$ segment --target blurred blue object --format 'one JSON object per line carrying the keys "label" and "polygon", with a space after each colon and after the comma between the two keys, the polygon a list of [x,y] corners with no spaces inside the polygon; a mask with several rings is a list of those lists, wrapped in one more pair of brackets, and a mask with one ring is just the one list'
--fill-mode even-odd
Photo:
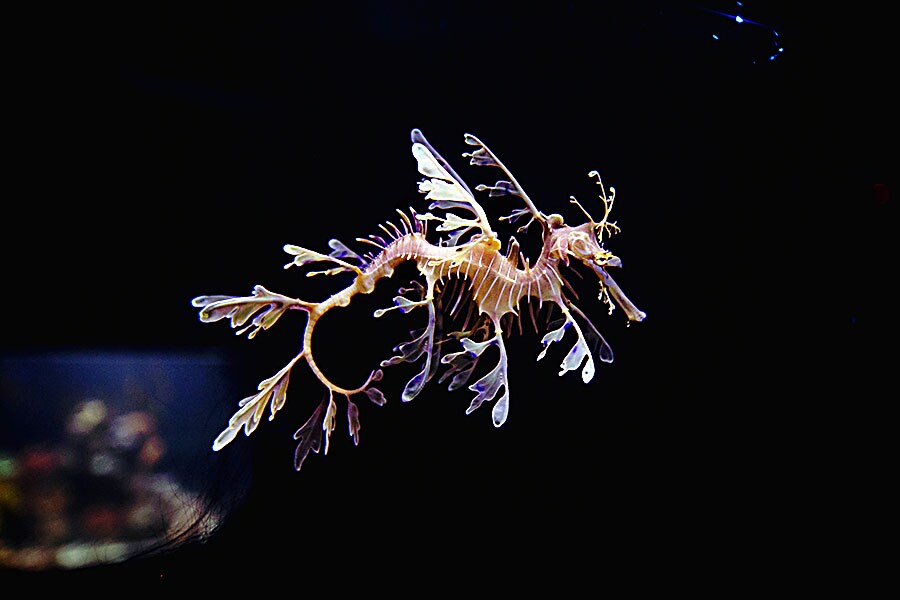
{"label": "blurred blue object", "polygon": [[206,539],[246,494],[251,480],[247,455],[230,453],[228,461],[213,461],[210,444],[232,403],[232,372],[226,360],[214,353],[116,353],[70,352],[14,356],[0,358],[0,566],[31,570],[71,568],[116,562],[185,540]]}

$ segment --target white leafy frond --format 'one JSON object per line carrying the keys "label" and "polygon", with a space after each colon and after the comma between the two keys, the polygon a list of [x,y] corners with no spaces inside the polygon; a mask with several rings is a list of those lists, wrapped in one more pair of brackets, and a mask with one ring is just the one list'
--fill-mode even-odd
{"label": "white leafy frond", "polygon": [[271,406],[269,420],[274,419],[275,415],[284,405],[292,367],[302,355],[302,353],[293,359],[275,375],[261,382],[258,387],[259,392],[255,395],[242,399],[239,403],[240,409],[231,417],[227,428],[219,434],[213,443],[213,451],[219,451],[231,442],[243,428],[245,435],[249,436],[259,425],[267,405]]}
{"label": "white leafy frond", "polygon": [[474,213],[477,217],[470,224],[476,226],[485,235],[493,236],[488,219],[481,205],[477,202],[468,186],[459,178],[446,161],[435,152],[419,130],[414,130],[413,135],[412,153],[417,162],[418,172],[427,178],[419,183],[419,192],[426,194],[425,198],[432,201],[430,209],[464,208]]}
{"label": "white leafy frond", "polygon": [[541,341],[544,347],[536,360],[541,360],[546,354],[551,343],[561,341],[567,329],[571,327],[575,330],[577,337],[576,343],[571,350],[567,353],[560,366],[561,370],[559,374],[561,376],[569,371],[577,369],[584,363],[581,375],[584,383],[590,382],[594,375],[595,369],[593,358],[588,344],[578,324],[572,317],[568,309],[564,307],[565,320],[560,327],[551,331],[544,335]]}

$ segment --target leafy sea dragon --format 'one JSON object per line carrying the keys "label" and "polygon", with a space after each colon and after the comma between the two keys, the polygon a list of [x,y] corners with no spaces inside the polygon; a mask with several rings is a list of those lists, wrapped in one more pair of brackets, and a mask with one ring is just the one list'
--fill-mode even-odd
{"label": "leafy sea dragon", "polygon": [[[392,309],[405,313],[422,307],[429,313],[426,328],[413,332],[414,338],[393,348],[399,354],[381,362],[381,367],[421,361],[422,369],[406,384],[401,397],[405,403],[416,397],[442,364],[447,366],[438,383],[449,380],[450,392],[467,384],[488,347],[497,347],[500,359],[494,368],[467,386],[475,395],[465,413],[470,414],[486,401],[493,402],[492,420],[498,428],[508,417],[510,390],[503,328],[518,320],[521,334],[520,311],[526,304],[536,327],[534,304],[549,303],[563,312],[560,326],[545,333],[537,360],[544,358],[551,343],[561,341],[570,329],[576,341],[561,363],[560,375],[580,368],[583,382],[589,383],[595,374],[594,355],[602,362],[613,362],[613,351],[596,328],[564,291],[573,291],[560,270],[579,260],[600,278],[599,300],[606,304],[611,315],[617,304],[631,323],[642,321],[646,315],[629,300],[607,271],[611,267],[621,267],[620,259],[604,248],[604,239],[620,231],[609,219],[616,193],[612,186],[608,195],[597,170],[588,174],[597,179],[604,208],[603,218],[596,222],[574,197],[570,197],[588,219],[578,226],[568,226],[559,214],[542,214],[498,157],[478,138],[466,133],[464,142],[475,149],[462,155],[473,165],[500,169],[506,178],[474,189],[491,197],[517,196],[525,205],[502,219],[510,222],[529,217],[521,232],[535,222],[541,227],[543,246],[533,267],[521,254],[518,242],[513,236],[504,255],[500,242],[475,194],[417,128],[411,132],[412,152],[422,176],[417,188],[440,214],[397,211],[400,216],[399,227],[389,221],[379,226],[386,236],[373,235],[355,240],[376,248],[361,256],[336,239],[329,240],[330,253],[324,254],[294,245],[285,245],[283,250],[294,258],[284,268],[324,262],[328,268],[306,274],[352,274],[352,283],[323,301],[310,302],[278,294],[256,284],[250,296],[203,295],[191,300],[203,323],[229,319],[237,334],[248,332],[249,339],[274,325],[288,309],[308,315],[300,351],[280,371],[258,384],[258,392],[241,400],[226,429],[213,441],[214,452],[228,445],[242,429],[248,437],[258,426],[268,406],[270,421],[284,405],[292,369],[302,360],[326,389],[326,394],[305,424],[296,431],[295,469],[299,470],[310,451],[318,453],[323,441],[326,455],[338,408],[335,395],[345,397],[349,433],[358,445],[360,427],[358,406],[354,400],[363,396],[379,406],[385,404],[385,396],[374,384],[383,378],[382,369],[375,369],[359,387],[345,388],[332,382],[315,363],[311,340],[318,320],[331,309],[348,306],[357,294],[371,294],[380,279],[392,276],[397,265],[412,260],[425,282],[413,281],[413,288],[401,288],[391,307],[374,311],[376,319]],[[454,316],[466,304],[469,312],[462,330],[443,336],[441,329],[444,306]],[[432,244],[427,238],[429,222],[437,222],[436,232],[448,232],[448,237]],[[462,349],[442,355],[441,348],[456,340]]]}

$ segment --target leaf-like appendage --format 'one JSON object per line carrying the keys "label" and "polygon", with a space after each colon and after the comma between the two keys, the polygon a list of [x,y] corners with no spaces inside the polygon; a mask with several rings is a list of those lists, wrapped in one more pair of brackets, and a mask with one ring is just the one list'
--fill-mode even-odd
{"label": "leaf-like appendage", "polygon": [[500,217],[499,220],[504,221],[509,221],[510,223],[514,223],[523,216],[531,214],[531,217],[528,222],[518,228],[517,231],[520,232],[526,231],[531,224],[536,218],[530,209],[526,207],[523,209],[515,209],[508,215]]}
{"label": "leaf-like appendage", "polygon": [[414,301],[407,298],[403,296],[395,296],[394,299],[395,304],[401,313],[407,313],[413,309],[417,307],[421,306],[425,303],[422,301]]}
{"label": "leaf-like appendage", "polygon": [[540,212],[510,172],[505,166],[481,140],[470,134],[465,134],[464,139],[466,144],[478,147],[474,152],[462,154],[470,159],[470,165],[500,168],[509,179],[497,181],[494,186],[478,185],[475,190],[482,191],[489,190],[489,197],[512,195],[518,196],[525,202],[528,212],[532,213],[532,218],[544,222],[546,218]]}
{"label": "leaf-like appendage", "polygon": [[470,164],[477,166],[486,166],[501,167],[501,165],[494,155],[488,149],[478,138],[470,134],[465,134],[464,139],[465,143],[472,146],[476,146],[479,148],[471,153],[466,153],[462,156],[470,158]]}
{"label": "leaf-like appendage", "polygon": [[436,209],[446,210],[457,209],[462,209],[471,211],[472,209],[470,205],[466,203],[447,200],[436,200],[429,205],[429,210]]}
{"label": "leaf-like appendage", "polygon": [[541,341],[544,347],[537,358],[538,361],[545,357],[551,343],[560,341],[564,337],[565,331],[570,325],[569,319],[567,320],[558,328],[550,331],[544,335]]}
{"label": "leaf-like appendage", "polygon": [[503,376],[504,384],[504,394],[496,401],[493,409],[492,410],[492,420],[495,427],[499,427],[503,425],[508,417],[510,393],[506,384],[507,378],[505,367],[504,368]]}
{"label": "leaf-like appendage", "polygon": [[469,210],[473,210],[471,206],[471,198],[467,192],[455,181],[451,182],[435,178],[420,181],[418,186],[421,193],[425,193],[425,199],[439,201],[443,202],[448,201],[466,205]]}
{"label": "leaf-like appendage", "polygon": [[460,245],[460,239],[464,234],[472,229],[471,226],[463,229],[459,229],[450,234],[447,239],[446,244],[439,244],[450,247]]}
{"label": "leaf-like appendage", "polygon": [[[413,137],[412,152],[417,162],[418,171],[429,179],[419,182],[419,191],[426,194],[426,199],[434,200],[433,207],[442,207],[441,201],[463,206],[474,213],[476,217],[474,221],[468,221],[466,227],[477,227],[485,234],[492,234],[487,217],[482,208],[466,185],[440,156],[436,154],[421,134],[414,132]],[[424,220],[421,216],[417,216],[420,220]]]}
{"label": "leaf-like appendage", "polygon": [[426,364],[423,369],[408,381],[401,395],[401,400],[404,402],[408,402],[412,400],[421,392],[428,380],[429,376],[429,364]]}
{"label": "leaf-like appendage", "polygon": [[435,178],[447,181],[457,182],[436,159],[433,153],[427,147],[420,143],[414,142],[412,146],[412,153],[417,162],[417,168],[419,172],[426,177],[431,178]]}
{"label": "leaf-like appendage", "polygon": [[270,405],[270,414],[269,421],[273,419],[278,410],[284,406],[291,369],[298,359],[298,355],[275,375],[261,382],[258,387],[259,392],[255,395],[244,398],[239,403],[239,410],[230,418],[228,427],[213,441],[213,451],[220,450],[234,439],[242,427],[246,436],[250,435],[258,426],[267,405]]}
{"label": "leaf-like appendage", "polygon": [[433,301],[426,301],[428,306],[429,320],[422,337],[420,356],[425,355],[425,362],[421,371],[408,382],[401,395],[401,401],[408,402],[413,400],[421,391],[429,380],[433,377],[438,365],[439,351],[434,342],[436,329],[439,329]]}
{"label": "leaf-like appendage", "polygon": [[270,414],[269,419],[270,421],[274,419],[276,413],[284,406],[286,399],[286,393],[290,378],[290,371],[287,371],[283,376],[271,382],[272,384],[270,407]]}
{"label": "leaf-like appendage", "polygon": [[586,315],[573,304],[569,308],[574,313],[583,320],[585,326],[584,331],[585,337],[589,346],[590,346],[592,355],[602,362],[611,363],[614,361],[614,354],[612,349],[603,336]]}
{"label": "leaf-like appendage", "polygon": [[[360,272],[358,267],[345,262],[339,256],[345,250],[361,261],[363,260],[337,240],[330,240],[329,245],[336,250],[329,255],[325,255],[318,252],[290,244],[286,244],[283,248],[285,252],[294,256],[293,261],[284,265],[285,269],[295,266],[302,266],[316,262],[330,262],[339,266],[325,271],[318,272],[330,275],[345,271]],[[336,241],[336,245],[331,244]]]}
{"label": "leaf-like appendage", "polygon": [[240,430],[240,427],[231,427],[229,426],[216,437],[212,446],[213,451],[217,451],[220,450],[230,443],[237,435]]}
{"label": "leaf-like appendage", "polygon": [[565,321],[560,327],[545,334],[541,340],[544,347],[536,360],[541,360],[546,354],[551,343],[560,341],[570,326],[575,330],[577,337],[576,343],[563,360],[561,366],[560,376],[571,370],[577,369],[585,362],[582,372],[582,379],[586,384],[592,379],[595,371],[594,364],[590,349],[580,328],[571,315],[568,309],[564,309]]}
{"label": "leaf-like appendage", "polygon": [[587,344],[581,332],[576,329],[579,334],[578,339],[573,347],[563,360],[561,367],[560,376],[571,370],[578,369],[584,362],[584,367],[582,370],[582,379],[586,384],[592,379],[595,371],[593,360]]}
{"label": "leaf-like appendage", "polygon": [[419,306],[426,304],[426,301],[417,301],[411,300],[403,296],[394,296],[394,306],[382,309],[378,309],[374,311],[373,315],[375,318],[379,318],[391,310],[400,310],[401,313],[406,313]]}
{"label": "leaf-like appendage", "polygon": [[448,213],[446,217],[441,224],[437,226],[436,231],[451,231],[463,228],[471,228],[480,226],[477,222],[469,219],[464,219],[453,213]]}
{"label": "leaf-like appendage", "polygon": [[442,363],[451,365],[442,375],[438,381],[440,385],[447,379],[452,377],[450,384],[448,386],[448,391],[453,391],[460,388],[468,382],[477,365],[479,358],[478,356],[473,357],[469,352],[465,351],[446,355],[442,359]]}
{"label": "leaf-like appendage", "polygon": [[[456,229],[449,235],[447,240],[440,240],[438,245],[443,246],[457,246],[461,237],[466,233],[478,225],[473,220],[472,224],[467,226]],[[453,228],[444,226],[443,223],[447,220],[436,216],[431,213],[426,213],[422,215],[416,215],[416,218],[420,221],[439,221],[443,224],[437,227],[436,230],[445,231]]]}
{"label": "leaf-like appendage", "polygon": [[[485,400],[489,400],[495,397],[501,386],[506,387],[506,354],[501,335],[496,335],[490,339],[480,342],[475,341],[468,337],[459,338],[464,350],[459,352],[446,354],[441,360],[442,363],[451,365],[450,369],[444,373],[439,382],[440,383],[452,375],[453,379],[448,389],[452,391],[465,384],[471,376],[478,360],[485,350],[492,346],[498,346],[500,350],[500,360],[494,369],[473,384],[469,386],[470,390],[478,393],[465,412],[469,414],[478,408]],[[508,387],[504,394],[503,399],[508,398]],[[505,421],[505,401],[504,399],[503,417]]]}
{"label": "leaf-like appendage", "polygon": [[[506,420],[508,413],[509,392],[507,366],[507,356],[502,337],[499,333],[488,341],[481,343],[474,342],[469,345],[476,350],[478,357],[488,345],[497,345],[500,352],[500,359],[494,369],[470,386],[469,389],[477,393],[466,410],[466,414],[470,414],[479,407],[486,400],[494,400],[502,387],[504,392],[497,401],[492,412],[492,419],[495,426],[500,427]],[[464,347],[466,339],[463,339]]]}
{"label": "leaf-like appendage", "polygon": [[329,276],[339,274],[348,270],[344,267],[339,266],[327,269],[316,271],[311,271],[305,274],[308,278],[316,275],[324,275]]}
{"label": "leaf-like appendage", "polygon": [[467,337],[461,337],[460,341],[464,349],[454,353],[449,353],[442,357],[441,362],[452,366],[439,378],[439,383],[443,383],[448,377],[453,377],[447,390],[453,391],[464,385],[471,376],[482,353],[489,347],[496,344],[495,337],[482,342],[477,342]]}
{"label": "leaf-like appendage", "polygon": [[521,190],[512,182],[504,180],[498,180],[493,187],[482,184],[475,187],[476,191],[489,191],[489,197],[495,197],[509,195],[514,195],[521,196],[522,194]]}
{"label": "leaf-like appendage", "polygon": [[331,390],[329,388],[329,402],[322,424],[322,429],[324,433],[325,441],[325,452],[326,456],[329,448],[330,436],[335,427],[335,417],[337,409],[337,405],[334,401]]}
{"label": "leaf-like appendage", "polygon": [[368,387],[364,392],[371,401],[378,406],[382,406],[386,403],[386,399],[383,393],[377,388],[372,387]]}
{"label": "leaf-like appendage", "polygon": [[298,300],[274,293],[257,284],[254,288],[252,296],[237,297],[231,296],[198,296],[192,300],[192,305],[201,308],[200,317],[201,322],[215,322],[226,318],[230,319],[232,329],[242,326],[254,315],[261,310],[266,309],[254,318],[248,326],[236,331],[237,336],[249,331],[248,337],[252,339],[258,332],[269,328],[282,316],[289,306],[305,304]]}
{"label": "leaf-like appendage", "polygon": [[400,355],[394,356],[381,362],[380,366],[385,367],[395,365],[404,362],[414,362],[425,352],[428,339],[428,333],[427,329],[424,328],[410,333],[417,336],[409,341],[399,344],[392,349],[396,352],[400,352]]}
{"label": "leaf-like appendage", "polygon": [[348,399],[348,409],[347,413],[349,433],[353,439],[354,445],[358,445],[359,439],[360,424],[359,421],[359,413],[357,405]]}
{"label": "leaf-like appendage", "polygon": [[496,338],[492,338],[481,342],[477,342],[467,337],[459,339],[466,352],[468,352],[473,356],[480,356],[487,348],[496,343]]}
{"label": "leaf-like appendage", "polygon": [[[433,341],[440,322],[436,317],[434,303],[430,300],[412,301],[402,296],[396,296],[394,308],[399,308],[403,312],[407,312],[416,306],[427,305],[429,316],[428,325],[423,329],[409,332],[414,338],[396,346],[392,349],[400,354],[384,360],[379,364],[383,367],[391,366],[404,362],[413,363],[425,354],[426,358],[423,369],[407,383],[400,398],[405,402],[410,401],[417,396],[434,374],[437,364],[438,351]],[[418,291],[423,295],[428,295],[422,287],[418,286],[415,290],[401,288],[401,293],[411,291]],[[376,317],[391,309],[380,309],[374,313]],[[373,401],[383,400],[381,392],[374,390],[379,395]]]}
{"label": "leaf-like appendage", "polygon": [[365,260],[355,252],[348,247],[343,243],[336,239],[331,239],[328,243],[329,247],[331,247],[333,251],[328,255],[331,257],[341,259],[352,259],[356,261],[360,264],[364,264]]}
{"label": "leaf-like appendage", "polygon": [[470,390],[477,392],[466,411],[466,414],[470,414],[479,407],[486,400],[493,399],[500,388],[505,382],[505,369],[502,369],[499,362],[493,370],[481,378],[469,387]]}
{"label": "leaf-like appendage", "polygon": [[522,209],[516,209],[509,215],[500,218],[500,220],[506,220],[513,223],[523,216],[529,214],[530,212],[528,208]]}
{"label": "leaf-like appendage", "polygon": [[[237,297],[225,295],[202,295],[194,298],[191,301],[192,306],[199,308],[204,308],[213,304],[221,303],[227,300],[235,299]],[[227,313],[218,313],[215,315],[208,314],[205,318],[204,314],[205,311],[201,311],[201,320],[204,322],[210,322],[217,321],[227,316]]]}
{"label": "leaf-like appendage", "polygon": [[411,142],[420,144],[430,151],[431,155],[439,165],[445,171],[464,188],[472,194],[464,180],[456,173],[452,167],[431,145],[420,130],[416,128],[411,131]]}
{"label": "leaf-like appendage", "polygon": [[285,265],[285,269],[294,266],[303,266],[310,263],[324,261],[329,261],[333,258],[312,250],[289,244],[283,247],[284,251],[294,257],[293,261]]}
{"label": "leaf-like appendage", "polygon": [[326,395],[303,426],[298,429],[293,436],[299,443],[295,451],[294,462],[294,466],[295,470],[299,471],[310,451],[317,453],[320,451],[322,435],[324,429],[323,422],[325,411],[331,397]]}

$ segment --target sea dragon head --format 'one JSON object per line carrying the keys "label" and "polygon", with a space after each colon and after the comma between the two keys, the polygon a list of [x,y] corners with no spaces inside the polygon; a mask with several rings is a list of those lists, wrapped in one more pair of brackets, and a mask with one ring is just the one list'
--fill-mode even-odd
{"label": "sea dragon head", "polygon": [[551,248],[551,255],[568,266],[570,257],[579,260],[597,274],[601,283],[600,298],[613,309],[613,301],[620,306],[627,316],[630,322],[641,322],[647,314],[638,309],[625,295],[609,274],[606,268],[622,266],[620,258],[604,248],[604,234],[608,238],[620,231],[616,223],[608,220],[615,200],[615,188],[610,187],[608,195],[597,171],[591,171],[588,176],[597,178],[597,183],[601,188],[600,196],[604,206],[604,216],[597,223],[575,198],[571,196],[571,202],[577,205],[589,220],[578,226],[567,226],[560,214],[547,215],[545,222],[550,235],[547,240]]}

